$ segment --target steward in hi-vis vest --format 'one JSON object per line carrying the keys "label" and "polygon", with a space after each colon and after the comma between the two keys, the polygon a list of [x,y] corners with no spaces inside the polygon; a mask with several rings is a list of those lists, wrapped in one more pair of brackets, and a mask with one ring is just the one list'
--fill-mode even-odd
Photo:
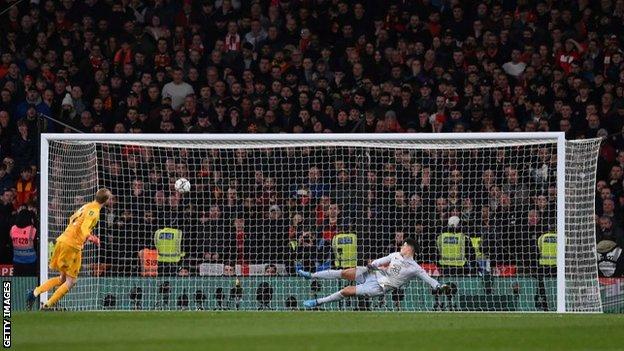
{"label": "steward in hi-vis vest", "polygon": [[538,242],[539,260],[538,262],[540,266],[557,266],[557,234],[553,232],[548,232],[543,234],[538,238]]}
{"label": "steward in hi-vis vest", "polygon": [[437,237],[437,245],[439,253],[439,265],[443,266],[464,267],[466,264],[466,238],[464,234],[458,233],[445,232]]}
{"label": "steward in hi-vis vest", "polygon": [[448,221],[448,230],[437,236],[436,244],[438,252],[438,264],[443,271],[443,275],[452,274],[469,274],[473,272],[476,263],[475,258],[475,250],[469,237],[462,233],[460,225],[460,218],[456,216],[451,216]]}
{"label": "steward in hi-vis vest", "polygon": [[356,267],[357,263],[357,235],[352,233],[342,233],[334,236],[332,240],[332,248],[334,252],[334,256],[335,260],[334,264],[336,268],[347,268]]}
{"label": "steward in hi-vis vest", "polygon": [[168,227],[156,231],[154,237],[154,243],[158,253],[158,276],[176,275],[178,271],[180,261],[185,255],[181,247],[183,233],[178,229]]}
{"label": "steward in hi-vis vest", "polygon": [[158,262],[178,263],[184,254],[181,250],[182,233],[180,230],[172,228],[163,228],[155,232],[154,242],[158,252]]}

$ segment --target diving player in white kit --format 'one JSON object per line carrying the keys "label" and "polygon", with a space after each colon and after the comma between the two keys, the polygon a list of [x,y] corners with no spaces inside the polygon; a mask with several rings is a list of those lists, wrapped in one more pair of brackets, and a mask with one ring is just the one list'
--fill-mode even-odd
{"label": "diving player in white kit", "polygon": [[414,259],[416,243],[413,239],[406,239],[401,247],[400,251],[374,261],[366,267],[358,267],[341,270],[328,270],[312,273],[301,270],[296,271],[301,276],[308,279],[337,279],[341,278],[357,282],[355,286],[348,286],[337,292],[322,298],[304,301],[303,305],[308,308],[313,308],[320,305],[355,295],[369,297],[378,296],[399,288],[411,280],[417,277],[427,283],[435,290],[444,293],[450,289],[448,285],[440,283],[430,276],[426,272]]}

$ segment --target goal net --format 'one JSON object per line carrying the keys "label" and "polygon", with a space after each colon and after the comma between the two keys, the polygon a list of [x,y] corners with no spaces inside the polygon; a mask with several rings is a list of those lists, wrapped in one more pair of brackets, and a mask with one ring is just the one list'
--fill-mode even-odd
{"label": "goal net", "polygon": [[[296,269],[316,271],[364,266],[370,261],[397,251],[405,238],[414,238],[418,244],[416,260],[431,276],[454,287],[447,295],[434,294],[429,286],[417,280],[382,297],[355,297],[321,307],[326,310],[483,311],[601,311],[596,265],[594,225],[595,168],[600,140],[565,141],[560,133],[523,134],[331,135],[48,135],[42,136],[42,280],[59,273],[48,270],[45,257],[51,256],[56,238],[62,233],[72,212],[92,199],[98,187],[108,187],[114,195],[113,205],[102,210],[100,222],[93,232],[101,238],[101,247],[85,244],[79,282],[58,306],[70,310],[189,309],[300,310],[303,300],[324,296],[350,284],[346,281],[306,280],[295,275]],[[192,184],[189,192],[179,193],[173,184],[182,177]]]}

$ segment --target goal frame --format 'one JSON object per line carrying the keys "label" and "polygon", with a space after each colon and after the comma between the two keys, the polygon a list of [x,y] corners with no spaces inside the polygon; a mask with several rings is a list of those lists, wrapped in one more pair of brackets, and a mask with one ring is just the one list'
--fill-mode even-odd
{"label": "goal frame", "polygon": [[[565,178],[566,156],[566,141],[564,132],[547,132],[531,133],[509,132],[498,132],[496,133],[409,133],[375,134],[371,133],[351,134],[342,133],[330,134],[181,134],[104,134],[100,133],[86,134],[42,133],[40,139],[41,144],[40,173],[40,262],[40,281],[48,280],[48,211],[49,145],[51,141],[134,141],[138,142],[153,141],[183,142],[196,141],[231,142],[235,141],[246,142],[268,142],[267,147],[275,147],[277,142],[302,142],[339,141],[343,142],[386,141],[430,141],[509,140],[542,140],[557,143],[557,266],[556,289],[557,300],[555,313],[566,313],[566,305],[565,258],[566,252],[565,214]],[[40,299],[43,304],[48,300],[48,293],[42,293]]]}

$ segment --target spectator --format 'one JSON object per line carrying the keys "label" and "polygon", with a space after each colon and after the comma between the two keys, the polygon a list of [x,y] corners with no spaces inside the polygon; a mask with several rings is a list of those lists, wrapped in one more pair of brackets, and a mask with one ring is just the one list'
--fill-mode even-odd
{"label": "spectator", "polygon": [[11,147],[12,152],[15,156],[15,165],[17,169],[23,169],[33,164],[36,164],[36,145],[34,139],[33,132],[29,131],[26,121],[21,120],[17,122],[18,128],[18,134],[13,136]]}
{"label": "spectator", "polygon": [[252,50],[259,50],[259,44],[264,41],[267,37],[267,33],[262,26],[260,19],[256,18],[251,21],[250,26],[250,30],[245,36],[245,40],[252,45]]}
{"label": "spectator", "polygon": [[189,84],[183,81],[184,74],[182,68],[174,68],[172,74],[172,81],[164,85],[161,93],[163,98],[171,98],[171,105],[174,110],[178,110],[187,96],[194,93],[193,87]]}
{"label": "spectator", "polygon": [[605,216],[610,218],[612,222],[613,223],[617,226],[621,226],[622,224],[622,218],[620,212],[621,211],[616,211],[615,204],[615,203],[612,199],[605,199],[602,203],[602,216]]}
{"label": "spectator", "polygon": [[346,218],[352,218],[356,216],[358,208],[356,203],[358,195],[353,183],[350,178],[348,169],[341,168],[337,170],[336,178],[336,182],[335,182],[331,193],[333,198],[336,199],[337,204],[342,208]]}
{"label": "spectator", "polygon": [[26,112],[29,107],[35,106],[41,102],[41,98],[37,89],[31,88],[26,93],[25,101],[18,105],[16,109],[16,116],[18,120],[26,117]]}
{"label": "spectator", "polygon": [[597,238],[597,242],[604,240],[610,240],[616,242],[620,247],[624,247],[624,234],[619,226],[614,224],[611,218],[607,216],[603,216],[599,218],[596,232]]}
{"label": "spectator", "polygon": [[308,169],[307,176],[307,180],[303,186],[309,193],[311,200],[317,200],[323,196],[328,191],[326,184],[324,184],[321,178],[321,173],[318,167],[313,166]]}
{"label": "spectator", "polygon": [[299,239],[297,244],[296,257],[296,261],[300,268],[305,270],[312,271],[316,271],[318,262],[318,251],[315,242],[316,241],[311,232],[304,230]]}
{"label": "spectator", "polygon": [[246,231],[245,224],[245,220],[242,218],[236,218],[233,222],[233,226],[234,236],[231,243],[227,247],[233,247],[235,251],[230,254],[231,258],[234,259],[237,264],[246,265],[249,261],[249,257],[250,249],[259,249],[259,247],[255,248],[251,247],[249,235]]}
{"label": "spectator", "polygon": [[611,190],[615,196],[619,196],[623,194],[624,189],[622,183],[624,173],[622,167],[618,165],[613,165],[609,173],[608,185]]}
{"label": "spectator", "polygon": [[17,182],[15,186],[16,190],[15,197],[15,208],[19,208],[25,205],[34,200],[37,190],[36,186],[33,179],[32,173],[32,169],[29,167],[22,169],[20,178]]}
{"label": "spectator", "polygon": [[529,248],[520,252],[516,252],[516,261],[521,269],[522,269],[529,274],[534,267],[538,267],[539,254],[538,245],[538,238],[549,230],[542,218],[539,217],[539,213],[536,209],[531,209],[526,212],[526,216],[521,221],[522,225],[526,228],[516,239],[516,246]]}
{"label": "spectator", "polygon": [[286,263],[287,259],[284,254],[287,250],[288,244],[288,236],[286,223],[282,217],[282,209],[277,205],[272,205],[269,209],[268,217],[258,234],[262,239],[256,249],[261,251],[262,253],[258,255],[255,255],[255,259],[264,263],[268,262],[281,263]]}
{"label": "spectator", "polygon": [[520,205],[526,201],[529,197],[529,189],[526,184],[527,183],[522,181],[518,178],[520,177],[516,168],[514,167],[509,167],[505,169],[505,183],[502,187],[502,191],[511,195],[515,205]]}
{"label": "spectator", "polygon": [[[39,132],[68,130],[50,119],[42,123],[39,112],[87,132],[197,133],[366,132],[434,132],[564,131],[569,139],[585,138],[621,132],[624,109],[621,87],[623,48],[616,31],[593,23],[621,23],[621,11],[607,0],[603,6],[579,6],[578,13],[592,15],[574,16],[554,2],[476,4],[472,12],[463,4],[416,6],[407,2],[372,8],[365,2],[305,2],[293,7],[281,2],[266,7],[254,1],[166,2],[133,2],[129,11],[116,2],[61,2],[35,2],[11,7],[5,29],[7,39],[0,44],[0,153],[0,191],[23,183],[22,170],[37,164]],[[286,233],[280,226],[300,216],[288,234],[293,244],[304,232],[321,233],[335,218],[369,231],[362,234],[369,243],[392,239],[392,233],[404,226],[406,234],[422,227],[425,239],[455,215],[460,216],[465,229],[482,226],[486,241],[511,232],[513,221],[534,221],[529,206],[542,225],[551,224],[555,217],[556,155],[552,147],[541,145],[534,150],[508,149],[493,153],[462,149],[454,156],[444,150],[412,153],[420,165],[405,177],[402,163],[387,154],[350,154],[343,168],[323,166],[333,154],[316,147],[296,155],[255,153],[257,170],[246,164],[234,166],[245,174],[229,173],[220,167],[225,154],[195,153],[160,170],[165,158],[158,149],[145,159],[106,153],[112,162],[98,170],[113,189],[124,189],[139,181],[144,183],[139,197],[154,200],[142,213],[151,212],[156,223],[180,215],[184,226],[207,227],[208,261],[238,260],[238,250],[215,258],[214,251],[225,245],[236,248],[236,237],[217,242],[211,224],[235,237],[241,230],[231,229],[232,214],[240,212],[245,241],[266,221],[272,224],[261,233]],[[622,176],[624,137],[615,135],[602,142],[598,175],[597,212],[618,224],[622,223]],[[196,183],[206,197],[189,212],[184,197],[172,196],[164,186],[179,176],[176,163],[196,164],[195,159],[211,159],[208,169],[188,169],[189,174],[204,173]],[[108,228],[119,230],[138,221],[129,188],[125,190]],[[22,204],[37,197],[18,185],[16,202]],[[307,256],[319,255],[315,234]],[[66,210],[67,202],[55,195],[53,204]],[[130,162],[153,165],[146,174]],[[228,204],[230,189],[236,190],[237,205]],[[370,158],[378,167],[359,169]],[[463,163],[475,156],[481,160],[477,166]],[[262,179],[256,184],[252,174],[258,170]],[[0,240],[8,241],[8,226]],[[332,150],[340,158],[343,147]],[[15,221],[10,212],[6,223]],[[13,207],[13,192],[7,195]],[[409,225],[398,223],[408,217]]]}
{"label": "spectator", "polygon": [[265,266],[264,271],[265,275],[270,276],[277,276],[278,274],[277,268],[275,264],[269,264]]}
{"label": "spectator", "polygon": [[282,132],[282,127],[276,116],[274,111],[269,110],[265,112],[263,120],[256,126],[257,132],[262,133],[278,133]]}
{"label": "spectator", "polygon": [[4,192],[4,191],[9,189],[14,186],[14,181],[11,176],[7,173],[7,168],[6,164],[2,163],[1,165],[0,163],[0,192]]}
{"label": "spectator", "polygon": [[323,217],[321,225],[321,236],[324,241],[330,242],[336,234],[343,232],[349,229],[349,225],[346,219],[342,215],[340,208],[337,204],[330,204],[327,208],[327,213]]}
{"label": "spectator", "polygon": [[0,157],[3,158],[9,156],[11,152],[11,137],[14,127],[10,123],[10,117],[8,112],[0,109]]}

